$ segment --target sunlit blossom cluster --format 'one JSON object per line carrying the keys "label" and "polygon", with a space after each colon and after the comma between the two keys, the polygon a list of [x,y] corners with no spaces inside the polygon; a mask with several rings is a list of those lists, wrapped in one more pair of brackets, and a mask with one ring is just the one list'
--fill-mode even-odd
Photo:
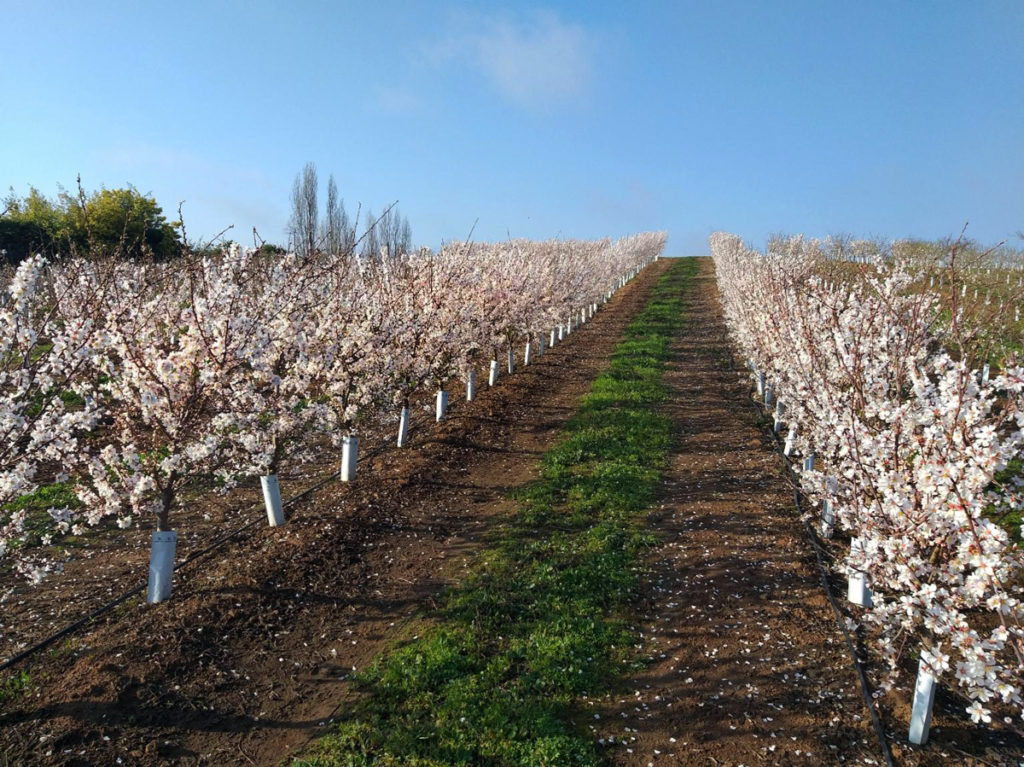
{"label": "sunlit blossom cluster", "polygon": [[[56,531],[69,532],[113,515],[122,529],[139,515],[155,515],[158,529],[165,529],[184,483],[198,476],[214,476],[227,488],[241,476],[274,474],[282,460],[308,457],[320,434],[339,441],[362,423],[423,391],[442,388],[501,351],[521,344],[600,300],[624,277],[658,255],[666,242],[664,233],[647,233],[612,241],[511,241],[493,244],[465,243],[378,260],[325,255],[270,255],[233,246],[214,256],[188,256],[168,262],[141,263],[118,260],[67,260],[48,265],[39,257],[24,261],[2,289],[0,312],[0,505],[37,489],[41,475],[70,478],[83,509],[51,509]],[[36,581],[53,567],[25,550],[26,513],[0,513],[0,553]]]}
{"label": "sunlit blossom cluster", "polygon": [[996,521],[1023,509],[1021,479],[1007,468],[1024,451],[1024,369],[1008,363],[998,375],[987,377],[947,351],[940,296],[916,286],[910,269],[896,258],[851,268],[847,279],[827,280],[819,267],[820,244],[795,238],[766,254],[750,249],[733,235],[718,233],[710,239],[722,301],[731,333],[757,376],[764,374],[771,396],[777,401],[794,449],[814,456],[814,469],[804,469],[800,483],[819,509],[827,500],[835,525],[852,539],[843,570],[867,574],[873,599],[864,617],[877,627],[878,648],[894,670],[903,652],[918,652],[936,677],[954,680],[973,701],[968,711],[975,721],[989,721],[989,704],[998,700],[1021,712],[1024,675],[1024,607],[1021,603],[1023,550]]}

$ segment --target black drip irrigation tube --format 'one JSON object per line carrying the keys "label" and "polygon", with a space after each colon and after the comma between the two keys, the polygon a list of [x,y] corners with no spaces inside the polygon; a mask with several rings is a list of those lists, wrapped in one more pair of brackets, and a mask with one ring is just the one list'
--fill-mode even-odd
{"label": "black drip irrigation tube", "polygon": [[[48,636],[0,663],[0,673],[24,661],[94,621],[129,599],[145,591],[149,587],[146,582],[125,592],[82,616],[55,633]],[[229,542],[262,523],[262,518],[257,517],[218,538],[204,548],[192,553],[174,565],[173,571],[176,572],[221,549]],[[317,481],[309,487],[282,503],[282,509],[287,509],[322,488],[338,477],[339,471],[334,471]],[[362,461],[372,460],[393,447],[390,443],[386,442],[361,456]],[[410,413],[409,426],[423,425],[428,427],[437,421]],[[253,512],[263,507],[257,502],[248,507],[248,511]],[[449,411],[455,404],[454,402],[449,405]]]}
{"label": "black drip irrigation tube", "polygon": [[[843,634],[848,653],[858,677],[864,703],[868,710],[886,767],[896,767],[891,752],[887,739],[876,709],[867,676],[845,622],[845,617],[835,598],[828,577],[828,569],[825,559],[828,554],[821,544],[815,531],[805,517],[803,500],[804,495],[801,489],[792,463],[782,450],[779,437],[775,430],[771,429],[772,443],[776,452],[781,458],[793,491],[794,503],[801,518],[801,522],[814,550],[820,573],[822,585],[832,607],[838,625]],[[758,413],[768,414],[770,412],[752,395],[748,398]]]}

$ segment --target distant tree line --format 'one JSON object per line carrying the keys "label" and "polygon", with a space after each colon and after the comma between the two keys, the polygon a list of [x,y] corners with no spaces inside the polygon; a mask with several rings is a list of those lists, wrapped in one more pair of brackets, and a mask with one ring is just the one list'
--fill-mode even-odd
{"label": "distant tree line", "polygon": [[[76,195],[61,188],[53,199],[31,186],[28,195],[21,197],[12,190],[0,202],[0,263],[17,264],[37,252],[52,257],[64,255],[115,254],[134,259],[149,257],[163,260],[181,254],[185,248],[180,221],[168,221],[157,201],[130,185],[124,188],[102,189],[87,194],[80,186]],[[378,217],[370,210],[357,209],[353,218],[347,212],[332,175],[327,182],[325,206],[321,212],[316,164],[308,162],[296,178],[292,190],[288,248],[305,255],[315,252],[356,255],[366,259],[394,258],[413,249],[410,224],[393,203]],[[277,244],[263,243],[260,249],[270,254],[283,251]],[[193,251],[215,250],[221,245],[210,244],[205,246],[190,245]]]}
{"label": "distant tree line", "polygon": [[[291,215],[288,228],[289,247],[304,256],[319,251],[335,254],[353,254],[369,259],[393,258],[412,249],[412,234],[408,220],[391,204],[379,218],[368,209],[364,213],[359,209],[354,218],[350,217],[340,196],[333,175],[329,177],[326,192],[326,199],[322,217],[319,202],[319,185],[316,165],[311,162],[305,165],[294,181],[291,200]],[[363,231],[361,238],[357,233],[361,226]]]}
{"label": "distant tree line", "polygon": [[93,252],[118,253],[130,258],[152,257],[164,259],[180,254],[182,246],[177,222],[169,222],[153,197],[141,193],[132,186],[115,189],[103,189],[87,194],[80,188],[77,195],[61,189],[55,198],[50,198],[31,186],[27,196],[21,198],[11,189],[8,195],[0,201],[0,255],[6,263],[15,265],[36,252],[52,257],[69,254],[87,255]]}

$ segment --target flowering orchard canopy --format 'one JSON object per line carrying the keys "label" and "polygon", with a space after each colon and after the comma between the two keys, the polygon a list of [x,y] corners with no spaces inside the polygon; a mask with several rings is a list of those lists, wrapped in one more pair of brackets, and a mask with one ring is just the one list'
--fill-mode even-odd
{"label": "flowering orchard canopy", "polygon": [[[737,344],[785,402],[787,418],[797,427],[796,446],[815,455],[815,469],[804,471],[800,483],[815,501],[831,503],[836,525],[857,541],[846,559],[846,570],[866,572],[873,588],[873,604],[864,617],[877,627],[878,648],[894,669],[903,650],[917,648],[936,678],[949,673],[973,701],[969,712],[975,721],[991,717],[987,705],[998,700],[1021,711],[1024,676],[1024,607],[1021,602],[1023,550],[997,521],[1022,510],[1021,477],[1010,466],[1024,448],[1024,370],[1009,358],[991,378],[968,365],[966,354],[949,352],[960,311],[952,311],[909,262],[890,258],[851,268],[832,281],[823,274],[821,252],[827,245],[796,238],[766,254],[747,248],[736,236],[717,233],[710,240],[725,312]],[[958,280],[954,266],[945,268]]]}
{"label": "flowering orchard canopy", "polygon": [[26,511],[12,511],[10,504],[58,481],[73,486],[77,502],[47,512],[54,533],[77,531],[110,515],[124,528],[140,517],[153,517],[158,530],[168,529],[184,485],[198,476],[216,476],[226,488],[245,475],[275,473],[283,458],[310,458],[315,435],[326,434],[337,442],[358,430],[360,423],[429,386],[439,388],[474,365],[601,299],[627,273],[655,258],[665,246],[665,233],[644,233],[616,240],[479,243],[455,244],[379,260],[317,253],[270,255],[233,246],[214,256],[189,254],[164,262],[29,259],[4,283],[0,306],[0,561],[11,562],[36,581],[55,565],[29,544]]}

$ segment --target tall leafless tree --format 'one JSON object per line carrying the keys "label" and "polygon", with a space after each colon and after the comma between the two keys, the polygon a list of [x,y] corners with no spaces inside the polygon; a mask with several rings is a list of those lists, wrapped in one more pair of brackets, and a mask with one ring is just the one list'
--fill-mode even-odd
{"label": "tall leafless tree", "polygon": [[[319,220],[317,167],[310,161],[296,177],[292,193],[292,210],[289,226],[290,247],[302,255],[308,255],[321,248],[334,255],[354,253],[357,245],[358,213],[355,221],[350,220],[332,174],[328,180],[326,202],[323,219]],[[359,256],[377,261],[383,256],[388,259],[395,258],[411,249],[411,226],[392,204],[378,221],[368,209],[364,218],[367,228],[359,247]]]}
{"label": "tall leafless tree", "polygon": [[380,259],[380,255],[381,241],[379,236],[380,228],[379,222],[374,226],[375,216],[369,208],[366,213],[366,220],[369,227],[363,237],[360,252],[360,257],[372,261],[376,261]]}
{"label": "tall leafless tree", "polygon": [[290,244],[295,251],[303,255],[308,255],[316,251],[318,235],[318,189],[317,170],[314,163],[308,162],[295,180],[292,193],[292,211],[289,227]]}
{"label": "tall leafless tree", "polygon": [[382,216],[378,225],[380,244],[382,250],[388,258],[395,258],[411,250],[411,228],[406,218],[393,206]]}
{"label": "tall leafless tree", "polygon": [[339,198],[336,184],[332,174],[328,181],[325,213],[321,238],[328,253],[335,255],[340,254],[343,235],[343,226],[344,204]]}

